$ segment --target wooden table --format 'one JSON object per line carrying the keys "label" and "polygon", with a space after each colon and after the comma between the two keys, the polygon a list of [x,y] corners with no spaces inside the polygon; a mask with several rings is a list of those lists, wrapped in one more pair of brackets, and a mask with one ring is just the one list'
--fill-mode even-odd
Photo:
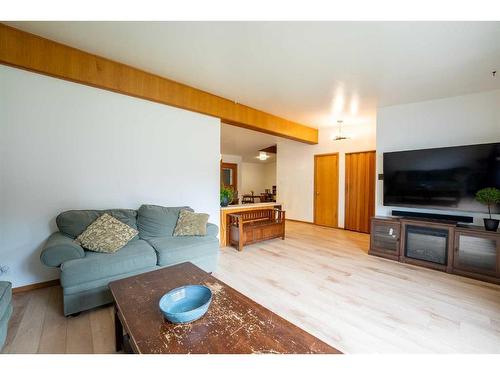
{"label": "wooden table", "polygon": [[[174,266],[142,274],[113,282],[109,284],[115,303],[116,350],[122,350],[124,333],[134,353],[168,354],[209,353],[340,353],[339,351],[277,315],[190,263],[183,263]],[[159,298],[169,290],[187,284],[202,284],[207,286],[213,291],[213,300],[206,315],[197,321],[187,324],[173,324],[165,321],[158,306]]]}

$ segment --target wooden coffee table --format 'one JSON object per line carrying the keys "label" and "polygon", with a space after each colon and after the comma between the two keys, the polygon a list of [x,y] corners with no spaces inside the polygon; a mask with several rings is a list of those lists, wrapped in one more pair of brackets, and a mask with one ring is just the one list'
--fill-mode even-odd
{"label": "wooden coffee table", "polygon": [[[265,308],[189,262],[177,265],[112,282],[109,286],[115,302],[116,350],[120,351],[123,347],[125,335],[133,353],[176,353],[180,354],[195,353],[340,353],[339,351]],[[173,324],[165,321],[158,306],[159,298],[170,290],[186,284],[202,284],[209,287],[213,293],[213,300],[206,315],[197,321],[186,324]]]}

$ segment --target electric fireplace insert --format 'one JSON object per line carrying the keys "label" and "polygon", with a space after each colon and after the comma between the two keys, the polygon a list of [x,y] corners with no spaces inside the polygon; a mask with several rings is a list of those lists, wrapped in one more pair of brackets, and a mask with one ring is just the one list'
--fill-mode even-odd
{"label": "electric fireplace insert", "polygon": [[407,225],[406,229],[405,246],[404,252],[406,257],[417,260],[435,263],[441,265],[447,265],[449,233],[448,229],[442,228],[425,227],[414,225]]}

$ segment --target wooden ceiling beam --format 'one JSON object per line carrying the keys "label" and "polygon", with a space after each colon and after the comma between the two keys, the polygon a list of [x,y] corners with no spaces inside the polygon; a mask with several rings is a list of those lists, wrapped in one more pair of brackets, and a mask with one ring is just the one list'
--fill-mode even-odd
{"label": "wooden ceiling beam", "polygon": [[0,23],[0,63],[54,77],[176,107],[220,118],[225,123],[282,137],[310,144],[318,144],[318,129],[290,121],[174,81],[98,56],[25,32]]}

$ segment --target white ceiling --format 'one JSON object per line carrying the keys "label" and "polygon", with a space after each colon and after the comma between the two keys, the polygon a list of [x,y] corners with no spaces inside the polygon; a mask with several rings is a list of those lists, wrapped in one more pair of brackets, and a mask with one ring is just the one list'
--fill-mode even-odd
{"label": "white ceiling", "polygon": [[269,157],[266,161],[262,161],[256,158],[258,155],[260,150],[277,144],[278,137],[229,125],[222,123],[221,126],[221,154],[241,156],[243,162],[262,163],[272,163],[276,162],[276,155],[269,153]]}
{"label": "white ceiling", "polygon": [[500,68],[500,22],[8,22],[12,26],[173,79],[253,107],[296,121],[318,127],[331,125],[339,118],[344,119],[346,124],[373,122],[378,107],[432,99],[500,88],[500,76],[492,79],[491,72]]}

